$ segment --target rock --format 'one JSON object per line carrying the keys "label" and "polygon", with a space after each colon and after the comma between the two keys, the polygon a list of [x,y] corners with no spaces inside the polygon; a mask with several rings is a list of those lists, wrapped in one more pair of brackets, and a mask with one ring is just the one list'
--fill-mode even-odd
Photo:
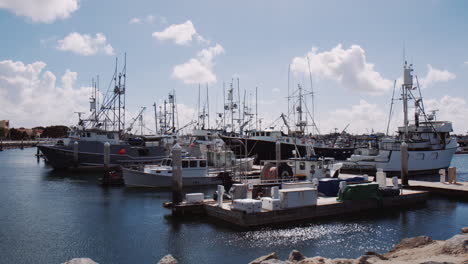
{"label": "rock", "polygon": [[461,229],[461,233],[464,234],[468,233],[468,227],[464,227]]}
{"label": "rock", "polygon": [[456,263],[450,262],[445,262],[429,261],[425,261],[427,262],[423,262],[419,264],[454,264]]}
{"label": "rock", "polygon": [[289,255],[288,260],[291,261],[300,261],[304,259],[305,259],[305,258],[302,253],[297,250],[292,250]]}
{"label": "rock", "polygon": [[64,264],[98,264],[98,263],[89,258],[76,258],[72,259],[68,261],[63,263]]}
{"label": "rock", "polygon": [[398,244],[391,249],[390,252],[393,252],[405,249],[409,249],[416,248],[422,246],[427,245],[433,242],[432,238],[431,238],[427,236],[420,236],[418,237],[410,238],[406,238],[404,239]]}
{"label": "rock", "polygon": [[261,264],[289,264],[292,263],[288,261],[284,261],[276,259],[271,259],[263,261],[262,260]]}
{"label": "rock", "polygon": [[330,263],[333,264],[357,264],[358,262],[357,260],[351,259],[332,259]]}
{"label": "rock", "polygon": [[368,256],[372,256],[380,259],[381,260],[387,260],[389,259],[380,254],[373,251],[368,251],[364,253],[366,254],[364,255]]}
{"label": "rock", "polygon": [[251,264],[259,264],[266,260],[274,259],[278,259],[277,253],[273,252],[269,254],[258,258],[248,263]]}
{"label": "rock", "polygon": [[443,246],[442,251],[447,254],[463,254],[468,253],[468,234],[459,234],[461,235],[456,235],[450,239],[446,240]]}
{"label": "rock", "polygon": [[165,256],[157,263],[160,264],[175,264],[179,263],[177,261],[172,255],[169,254]]}
{"label": "rock", "polygon": [[325,264],[326,260],[328,260],[328,259],[318,256],[311,258],[307,258],[301,261],[297,262],[299,264]]}

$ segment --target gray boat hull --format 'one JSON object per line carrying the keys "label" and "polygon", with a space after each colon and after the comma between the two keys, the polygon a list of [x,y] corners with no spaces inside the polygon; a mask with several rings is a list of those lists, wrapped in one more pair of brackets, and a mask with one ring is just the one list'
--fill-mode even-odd
{"label": "gray boat hull", "polygon": [[[100,166],[104,166],[104,157],[103,150],[105,145],[101,142],[80,142],[78,146],[78,159],[75,161],[73,148],[68,146],[42,145],[37,146],[43,154],[49,165],[56,169],[63,169],[81,166],[87,166],[91,165]],[[129,165],[156,162],[167,156],[164,147],[137,147],[124,144],[110,145],[110,164],[116,165]],[[122,153],[121,149],[125,149],[124,154]]]}

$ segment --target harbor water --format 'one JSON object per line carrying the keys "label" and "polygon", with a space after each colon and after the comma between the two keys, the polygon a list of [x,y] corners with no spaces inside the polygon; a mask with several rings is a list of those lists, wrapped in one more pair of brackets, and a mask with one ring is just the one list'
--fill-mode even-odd
{"label": "harbor water", "polygon": [[[171,254],[182,263],[234,263],[247,263],[257,257],[276,251],[283,260],[292,249],[297,249],[307,256],[342,257],[358,257],[368,250],[385,252],[403,238],[429,234],[433,239],[446,239],[459,232],[461,227],[468,226],[468,203],[442,198],[431,198],[426,204],[408,209],[379,211],[343,218],[331,219],[293,225],[281,226],[250,231],[237,230],[226,224],[215,223],[206,218],[175,220],[170,215],[170,211],[162,207],[163,202],[170,200],[171,193],[163,191],[120,188],[103,189],[97,185],[100,174],[55,171],[34,157],[37,149],[7,150],[0,153],[0,249],[1,263],[61,263],[76,257],[88,257],[99,263],[154,263],[167,254]],[[468,181],[468,155],[456,155],[451,164],[457,167],[459,180]],[[207,196],[214,190],[207,189]]]}

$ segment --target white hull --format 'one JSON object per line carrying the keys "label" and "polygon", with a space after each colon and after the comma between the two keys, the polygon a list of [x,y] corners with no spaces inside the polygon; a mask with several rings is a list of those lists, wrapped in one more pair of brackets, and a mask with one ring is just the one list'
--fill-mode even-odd
{"label": "white hull", "polygon": [[[408,161],[408,170],[411,175],[430,173],[437,173],[439,169],[445,169],[449,167],[453,156],[455,154],[457,147],[442,150],[422,151],[408,151],[409,156]],[[374,156],[361,156],[360,158],[365,159],[358,161],[351,161],[345,162],[348,169],[351,167],[357,171],[361,170],[359,168],[375,169],[382,168],[385,173],[392,175],[399,175],[401,171],[401,152],[397,149],[392,151],[381,151],[378,157]],[[359,157],[351,157],[355,159]]]}
{"label": "white hull", "polygon": [[[123,168],[122,172],[126,187],[142,187],[163,188],[167,188],[172,186],[172,176],[168,176],[151,173],[146,173],[141,171]],[[221,179],[215,176],[193,177],[183,177],[182,175],[183,186],[200,186],[217,185],[222,183]]]}
{"label": "white hull", "polygon": [[[409,151],[408,168],[409,171],[425,171],[436,170],[449,167],[453,156],[456,152],[456,148],[449,149],[442,150],[424,151]],[[389,161],[385,163],[378,162],[376,168],[383,168],[384,171],[401,171],[401,155],[400,151],[391,151]]]}

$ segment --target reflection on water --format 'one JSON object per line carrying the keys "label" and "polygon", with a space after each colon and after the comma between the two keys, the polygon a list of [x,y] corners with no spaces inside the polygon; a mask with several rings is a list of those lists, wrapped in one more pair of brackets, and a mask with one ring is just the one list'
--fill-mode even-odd
{"label": "reflection on water", "polygon": [[[246,263],[259,256],[275,251],[284,259],[292,249],[298,249],[307,256],[321,255],[328,257],[357,257],[367,250],[382,252],[389,249],[402,238],[421,235],[429,235],[436,239],[445,239],[459,232],[460,227],[468,225],[468,203],[440,198],[431,199],[427,204],[403,210],[388,210],[299,224],[265,228],[250,231],[235,229],[227,223],[218,223],[204,217],[194,217],[180,220],[172,218],[169,210],[162,207],[162,203],[171,199],[169,191],[157,191],[149,189],[121,188],[102,188],[98,186],[99,173],[86,173],[54,171],[44,165],[42,161],[37,163],[34,149],[0,151],[0,213],[0,253],[3,263],[61,263],[74,257],[90,257],[100,263],[154,263],[166,254],[172,254],[182,263]],[[459,174],[468,175],[468,155],[461,155],[454,158]],[[203,192],[210,198],[215,188],[194,188],[189,192]]]}

